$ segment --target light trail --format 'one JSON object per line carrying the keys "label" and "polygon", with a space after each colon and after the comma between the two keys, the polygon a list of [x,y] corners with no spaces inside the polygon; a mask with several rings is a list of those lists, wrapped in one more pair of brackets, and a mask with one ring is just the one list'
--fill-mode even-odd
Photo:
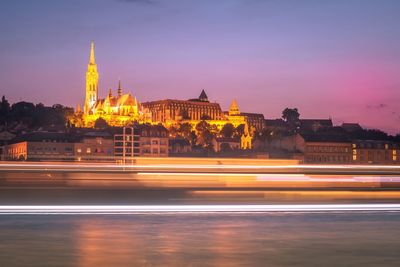
{"label": "light trail", "polygon": [[300,212],[304,213],[323,212],[400,212],[400,204],[317,204],[315,205],[81,205],[74,205],[22,206],[0,206],[0,215],[66,215],[70,214],[83,215],[110,214],[108,215],[119,214],[165,214],[198,213],[259,213],[282,212]]}
{"label": "light trail", "polygon": [[65,168],[63,170],[74,169],[89,168],[97,170],[108,169],[120,169],[124,170],[129,169],[159,169],[157,168],[166,169],[209,169],[213,168],[220,169],[241,169],[245,168],[252,169],[306,169],[304,170],[313,169],[322,169],[345,170],[360,170],[387,169],[400,170],[400,165],[307,165],[301,164],[297,165],[295,164],[287,165],[283,164],[273,165],[267,165],[259,164],[261,165],[243,164],[170,164],[125,164],[121,165],[117,164],[91,163],[93,164],[67,163],[63,164],[43,163],[0,163],[0,170],[8,170],[8,168],[30,170],[37,170],[44,169],[48,170],[52,168]]}

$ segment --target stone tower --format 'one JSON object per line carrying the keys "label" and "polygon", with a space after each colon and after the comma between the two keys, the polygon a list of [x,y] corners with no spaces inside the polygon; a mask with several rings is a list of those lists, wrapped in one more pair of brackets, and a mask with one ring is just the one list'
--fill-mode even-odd
{"label": "stone tower", "polygon": [[95,62],[94,47],[94,43],[92,40],[90,48],[90,55],[88,67],[86,74],[86,96],[84,108],[84,113],[88,115],[96,102],[98,98],[98,83],[99,75],[97,71],[97,66]]}
{"label": "stone tower", "polygon": [[229,116],[231,116],[240,115],[240,111],[238,105],[235,98],[234,100],[233,98],[233,100],[230,107],[229,112]]}

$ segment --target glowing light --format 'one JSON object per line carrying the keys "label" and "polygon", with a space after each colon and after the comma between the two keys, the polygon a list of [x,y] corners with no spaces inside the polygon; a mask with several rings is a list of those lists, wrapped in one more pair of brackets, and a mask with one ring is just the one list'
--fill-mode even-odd
{"label": "glowing light", "polygon": [[247,213],[280,212],[368,212],[387,212],[400,211],[400,204],[317,204],[315,205],[111,205],[73,206],[69,205],[63,206],[0,206],[0,215],[23,214],[110,214],[155,214],[164,213],[168,214],[181,213]]}

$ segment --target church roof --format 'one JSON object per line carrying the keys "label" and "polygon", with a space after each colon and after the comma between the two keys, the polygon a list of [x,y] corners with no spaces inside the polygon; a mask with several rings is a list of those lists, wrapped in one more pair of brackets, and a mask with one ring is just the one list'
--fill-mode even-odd
{"label": "church roof", "polygon": [[137,104],[135,99],[133,98],[131,94],[124,94],[120,97],[118,98],[117,105],[120,106],[130,106],[135,105]]}
{"label": "church roof", "polygon": [[203,89],[199,97],[199,100],[206,101],[208,101],[208,97],[204,90],[205,89]]}

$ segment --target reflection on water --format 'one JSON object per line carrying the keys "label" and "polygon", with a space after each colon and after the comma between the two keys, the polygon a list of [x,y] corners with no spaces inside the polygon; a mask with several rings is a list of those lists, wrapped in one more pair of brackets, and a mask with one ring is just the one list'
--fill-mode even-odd
{"label": "reflection on water", "polygon": [[0,266],[124,266],[304,266],[398,266],[400,255],[398,251],[400,243],[400,213],[394,213],[316,213],[312,214],[290,213],[265,213],[261,214],[137,215],[109,216],[55,216],[0,216]]}

